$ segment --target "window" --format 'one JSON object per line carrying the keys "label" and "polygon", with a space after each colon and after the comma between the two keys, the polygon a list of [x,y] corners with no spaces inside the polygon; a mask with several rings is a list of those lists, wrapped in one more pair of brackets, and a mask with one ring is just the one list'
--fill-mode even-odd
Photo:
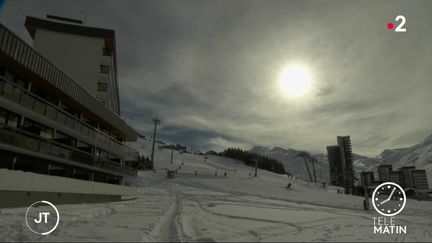
{"label": "window", "polygon": [[5,110],[1,109],[0,110],[0,124],[6,124],[7,118],[7,114],[8,114]]}
{"label": "window", "polygon": [[27,131],[35,134],[47,139],[52,139],[53,137],[53,129],[47,127],[41,124],[27,118],[26,118],[24,122],[24,124],[23,128]]}
{"label": "window", "polygon": [[10,113],[8,114],[7,125],[13,127],[18,127],[20,116],[16,115],[12,113]]}
{"label": "window", "polygon": [[9,71],[7,71],[4,67],[0,67],[0,75],[5,77],[5,79],[13,83],[17,86],[21,88],[25,89],[29,86],[28,85],[29,82],[19,77],[13,73]]}
{"label": "window", "polygon": [[100,73],[109,73],[110,71],[110,66],[106,65],[100,65]]}
{"label": "window", "polygon": [[98,83],[98,88],[97,90],[101,92],[107,92],[108,88],[108,84],[106,83]]}
{"label": "window", "polygon": [[106,48],[102,48],[102,54],[105,56],[111,56],[111,50]]}
{"label": "window", "polygon": [[104,159],[108,159],[109,155],[109,153],[107,151],[101,150],[100,155],[100,157]]}
{"label": "window", "polygon": [[17,127],[19,123],[20,117],[20,116],[6,110],[2,109],[0,109],[0,124],[4,124],[9,126],[12,127]]}
{"label": "window", "polygon": [[82,151],[86,152],[91,154],[93,149],[92,149],[93,147],[89,144],[82,141],[79,141],[77,147],[79,149]]}
{"label": "window", "polygon": [[5,79],[11,82],[14,82],[15,76],[13,73],[6,71],[5,75]]}
{"label": "window", "polygon": [[76,146],[76,139],[61,132],[57,131],[54,139],[55,141],[69,146],[74,147]]}
{"label": "window", "polygon": [[5,76],[6,72],[6,70],[4,66],[0,66],[0,76]]}

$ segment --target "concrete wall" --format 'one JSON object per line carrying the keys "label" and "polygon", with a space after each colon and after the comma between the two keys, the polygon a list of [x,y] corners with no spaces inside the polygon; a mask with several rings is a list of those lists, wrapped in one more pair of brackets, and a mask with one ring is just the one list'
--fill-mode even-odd
{"label": "concrete wall", "polygon": [[0,207],[20,207],[25,206],[30,202],[41,200],[52,200],[53,203],[72,203],[95,202],[119,200],[123,196],[131,196],[136,195],[137,191],[136,187],[129,187],[68,178],[45,175],[28,172],[16,171],[0,169]]}
{"label": "concrete wall", "polygon": [[76,82],[86,89],[96,97],[97,91],[98,74],[99,74],[102,55],[102,49],[104,45],[104,41],[102,38],[98,38],[61,33],[42,29],[38,29],[35,35],[33,47],[42,55],[67,74]]}
{"label": "concrete wall", "polygon": [[29,191],[0,191],[0,208],[9,208],[28,207],[35,202],[44,200],[52,203],[55,205],[66,204],[89,203],[95,203],[104,202],[117,201],[121,200],[121,196],[115,195],[98,195],[90,194],[68,193],[39,192]]}

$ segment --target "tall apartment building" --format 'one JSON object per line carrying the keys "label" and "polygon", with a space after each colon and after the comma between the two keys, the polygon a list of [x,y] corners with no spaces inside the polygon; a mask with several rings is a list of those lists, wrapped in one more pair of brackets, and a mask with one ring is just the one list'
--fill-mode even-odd
{"label": "tall apartment building", "polygon": [[362,187],[368,187],[372,186],[372,182],[374,181],[374,172],[370,171],[360,172],[361,183]]}
{"label": "tall apartment building", "polygon": [[401,183],[404,188],[414,188],[414,185],[412,175],[412,171],[415,170],[415,166],[407,166],[399,168],[399,172],[400,170],[402,173]]}
{"label": "tall apartment building", "polygon": [[391,170],[392,172],[392,165],[382,165],[378,166],[378,172],[379,180],[383,182],[387,182],[390,181],[390,175],[389,177]]}
{"label": "tall apartment building", "polygon": [[349,189],[347,190],[352,190],[354,186],[354,171],[353,167],[352,148],[351,143],[350,136],[338,136],[337,139],[338,145],[340,149],[341,157],[342,165],[343,163],[344,183],[345,187]]}
{"label": "tall apartment building", "polygon": [[342,166],[343,168],[342,162],[340,157],[340,153],[339,146],[328,146],[327,149],[330,177],[330,184],[332,185],[339,186],[343,186],[343,171]]}
{"label": "tall apartment building", "polygon": [[138,160],[140,154],[125,145],[125,141],[133,141],[137,139],[137,133],[120,118],[120,108],[118,91],[115,34],[113,30],[85,26],[79,21],[56,17],[45,19],[27,17],[25,25],[34,41],[33,48],[4,26],[0,24],[0,167],[12,170],[20,170],[106,183],[120,184],[125,176],[136,176],[136,170],[128,167],[126,162]]}
{"label": "tall apartment building", "polygon": [[[336,178],[332,183],[335,183],[332,185],[344,186],[348,193],[352,192],[354,187],[354,175],[352,153],[352,148],[351,143],[350,136],[337,136],[337,140],[338,146],[331,146],[327,147],[329,162],[330,172],[330,176],[332,179],[332,172],[333,170],[333,178]],[[336,155],[337,150],[339,151],[339,156]],[[338,175],[336,177],[334,175]]]}

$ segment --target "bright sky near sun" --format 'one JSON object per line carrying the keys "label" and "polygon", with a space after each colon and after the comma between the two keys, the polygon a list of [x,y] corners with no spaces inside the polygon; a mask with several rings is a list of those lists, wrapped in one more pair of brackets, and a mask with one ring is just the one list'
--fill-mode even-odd
{"label": "bright sky near sun", "polygon": [[282,90],[290,97],[300,97],[306,94],[310,89],[312,84],[311,75],[308,69],[302,66],[287,66],[282,70],[279,78],[279,82]]}

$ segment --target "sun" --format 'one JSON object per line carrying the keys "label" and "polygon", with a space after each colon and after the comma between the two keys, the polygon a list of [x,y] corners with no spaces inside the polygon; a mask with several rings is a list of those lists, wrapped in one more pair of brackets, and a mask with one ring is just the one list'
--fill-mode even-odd
{"label": "sun", "polygon": [[294,98],[303,96],[310,90],[311,86],[311,76],[309,70],[303,66],[288,66],[282,70],[279,77],[279,81],[280,87],[285,94],[289,96]]}

